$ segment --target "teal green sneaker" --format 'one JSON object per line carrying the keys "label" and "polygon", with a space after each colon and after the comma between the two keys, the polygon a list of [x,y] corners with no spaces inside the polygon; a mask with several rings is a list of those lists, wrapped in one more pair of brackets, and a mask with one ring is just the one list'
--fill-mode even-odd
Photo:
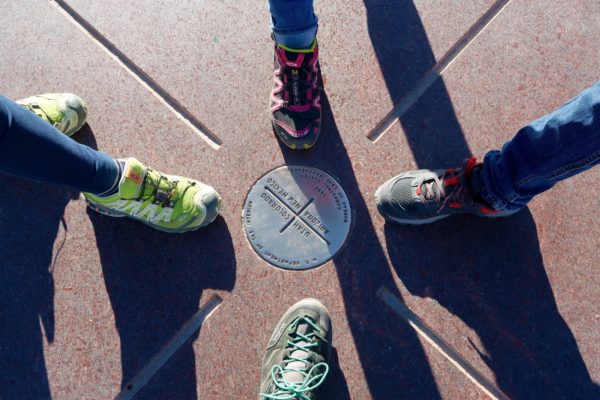
{"label": "teal green sneaker", "polygon": [[66,135],[71,136],[79,130],[84,125],[87,115],[87,107],[84,101],[79,97],[71,93],[49,93],[47,94],[37,95],[16,101],[19,104],[34,113]]}
{"label": "teal green sneaker", "polygon": [[146,167],[133,157],[124,161],[123,175],[119,183],[118,192],[113,195],[102,197],[89,193],[83,194],[90,208],[105,215],[116,217],[129,217],[140,221],[159,230],[179,233],[196,230],[209,224],[218,216],[221,205],[221,197],[213,188],[198,181],[177,176],[165,175]]}
{"label": "teal green sneaker", "polygon": [[320,389],[329,371],[328,363],[330,358],[332,333],[330,317],[325,306],[315,299],[304,299],[289,308],[278,323],[273,333],[267,348],[262,368],[260,393],[261,399],[286,400],[316,400]]}

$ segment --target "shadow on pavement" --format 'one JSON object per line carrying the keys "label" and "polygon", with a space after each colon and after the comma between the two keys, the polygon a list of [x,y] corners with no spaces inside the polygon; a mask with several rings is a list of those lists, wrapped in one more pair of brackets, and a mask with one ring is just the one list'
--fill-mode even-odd
{"label": "shadow on pavement", "polygon": [[[415,85],[435,64],[436,60],[418,11],[412,1],[400,1],[364,0],[367,13],[367,20],[369,35],[390,97],[394,104],[398,104],[411,90]],[[415,160],[419,167],[441,167],[457,165],[470,155],[470,151],[456,117],[443,80],[439,78],[428,90],[400,119]]]}
{"label": "shadow on pavement", "polygon": [[[347,317],[372,397],[378,399],[415,398],[436,399],[440,397],[424,352],[415,332],[407,323],[397,318],[380,303],[375,294],[380,285],[393,281],[388,262],[376,234],[364,199],[358,188],[358,184],[349,157],[342,141],[329,104],[327,94],[323,92],[321,98],[323,110],[323,128],[320,139],[315,148],[307,152],[291,151],[279,142],[287,165],[307,165],[321,169],[336,178],[347,193],[353,212],[353,225],[344,248],[334,258],[347,312]],[[394,294],[400,298],[400,293],[394,289]]]}
{"label": "shadow on pavement", "polygon": [[[572,334],[558,311],[541,257],[535,223],[527,209],[508,219],[487,220],[471,217],[453,217],[434,225],[419,227],[398,227],[387,223],[385,229],[388,251],[397,273],[412,294],[433,298],[477,332],[485,348],[477,350],[496,376],[497,383],[504,392],[515,399],[566,398],[593,398],[598,396],[597,388],[591,380]],[[396,105],[436,61],[415,5],[410,1],[365,0],[370,37],[391,98]],[[445,168],[459,166],[471,153],[455,113],[443,80],[439,78],[417,102],[399,119],[419,168]],[[382,183],[390,177],[381,176]]]}
{"label": "shadow on pavement", "polygon": [[[94,227],[106,285],[113,310],[121,343],[122,376],[122,389],[143,368],[198,310],[203,289],[219,289],[231,291],[234,287],[236,264],[232,241],[225,221],[221,218],[201,230],[184,234],[170,234],[157,231],[139,222],[126,219],[106,217],[88,209],[88,213]],[[157,373],[135,398],[140,399],[197,399],[195,357],[192,342],[199,336],[197,331]]]}
{"label": "shadow on pavement", "polygon": [[[0,204],[0,399],[51,399],[43,346],[44,341],[53,342],[55,331],[53,266],[60,255],[61,245],[65,243],[68,228],[63,217],[65,208],[71,199],[77,198],[78,194],[52,185],[33,182],[0,174],[0,185],[3,189]],[[53,249],[57,241],[57,250],[53,259]],[[64,232],[58,234],[61,224]]]}
{"label": "shadow on pavement", "polygon": [[[121,340],[122,390],[198,310],[203,289],[232,290],[235,284],[236,262],[232,240],[226,222],[220,217],[208,226],[196,231],[183,234],[171,234],[158,231],[140,222],[124,218],[111,218],[87,209],[94,228],[106,286],[115,317],[116,325]],[[137,395],[134,399],[197,399],[196,370],[193,343],[198,336],[197,331],[166,363]]]}
{"label": "shadow on pavement", "polygon": [[471,345],[494,373],[499,387],[512,399],[596,399],[600,392],[591,379],[580,354],[575,339],[558,311],[539,249],[535,224],[529,210],[525,209],[510,218],[491,220],[468,216],[451,217],[434,225],[418,227],[404,227],[386,223],[385,232],[390,259],[403,283],[413,295],[432,298],[474,330],[481,341],[480,347],[470,337]]}
{"label": "shadow on pavement", "polygon": [[331,358],[329,363],[330,371],[323,388],[322,394],[318,395],[324,399],[331,400],[351,400],[348,390],[347,382],[340,368],[338,355],[336,349],[332,348]]}

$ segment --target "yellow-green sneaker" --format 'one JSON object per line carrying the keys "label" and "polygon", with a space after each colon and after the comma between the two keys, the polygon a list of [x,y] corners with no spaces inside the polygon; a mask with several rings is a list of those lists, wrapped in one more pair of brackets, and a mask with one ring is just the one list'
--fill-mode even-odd
{"label": "yellow-green sneaker", "polygon": [[84,101],[76,95],[71,93],[47,93],[49,94],[35,95],[15,102],[28,109],[46,121],[65,134],[71,136],[79,130],[84,125],[87,115],[87,107]]}
{"label": "yellow-green sneaker", "polygon": [[182,177],[162,174],[145,166],[135,158],[124,159],[123,174],[119,183],[118,191],[113,195],[102,197],[88,193],[84,193],[88,206],[96,211],[109,216],[120,217],[130,217],[162,231],[180,233],[195,230],[209,224],[218,216],[221,205],[221,197],[213,188],[198,181]]}

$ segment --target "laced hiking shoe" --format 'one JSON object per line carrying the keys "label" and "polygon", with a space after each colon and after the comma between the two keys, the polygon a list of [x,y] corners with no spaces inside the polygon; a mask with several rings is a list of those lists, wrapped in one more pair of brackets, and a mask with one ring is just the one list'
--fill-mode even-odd
{"label": "laced hiking shoe", "polygon": [[165,175],[146,167],[140,162],[134,158],[128,158],[125,162],[123,174],[116,194],[105,197],[101,197],[88,193],[84,193],[88,206],[96,211],[109,216],[120,217],[130,217],[162,231],[180,233],[195,230],[211,223],[218,215],[221,205],[221,197],[213,188],[198,181],[177,176]]}
{"label": "laced hiking shoe", "polygon": [[268,345],[262,367],[260,395],[261,399],[294,400],[316,400],[319,389],[323,383],[329,371],[328,362],[330,358],[332,333],[330,317],[325,306],[315,299],[304,299],[289,308],[276,326]]}
{"label": "laced hiking shoe", "polygon": [[475,158],[470,158],[462,168],[441,170],[421,170],[405,172],[389,180],[378,188],[375,195],[378,210],[388,221],[403,224],[417,225],[430,223],[447,217],[453,214],[465,213],[485,217],[505,217],[515,213],[519,210],[507,211],[495,210],[485,203],[478,195],[480,185],[479,174],[482,164],[478,164]]}
{"label": "laced hiking shoe", "polygon": [[71,136],[79,130],[84,125],[87,115],[87,107],[84,101],[76,95],[71,93],[48,93],[50,94],[35,95],[15,102],[19,104],[34,113],[66,135]]}
{"label": "laced hiking shoe", "polygon": [[271,94],[271,113],[273,129],[284,144],[292,149],[308,149],[314,145],[319,137],[321,125],[320,82],[320,69],[318,61],[318,46],[315,38],[311,47],[307,49],[291,49],[279,44],[275,44],[275,60],[274,87]]}

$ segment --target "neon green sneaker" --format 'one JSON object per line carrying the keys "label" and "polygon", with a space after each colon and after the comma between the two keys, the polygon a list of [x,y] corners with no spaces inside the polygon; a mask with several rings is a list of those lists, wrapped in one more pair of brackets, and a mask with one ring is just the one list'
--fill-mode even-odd
{"label": "neon green sneaker", "polygon": [[91,209],[106,215],[116,217],[130,217],[162,231],[180,233],[195,230],[211,223],[219,213],[221,205],[221,197],[213,188],[198,181],[177,176],[165,175],[146,167],[140,162],[134,158],[124,159],[125,165],[117,194],[105,197],[100,197],[90,193],[83,193],[88,205]]}
{"label": "neon green sneaker", "polygon": [[87,115],[87,107],[84,101],[79,97],[71,93],[47,93],[49,94],[35,95],[15,102],[26,108],[40,117],[68,136],[71,136],[79,130],[84,125]]}

